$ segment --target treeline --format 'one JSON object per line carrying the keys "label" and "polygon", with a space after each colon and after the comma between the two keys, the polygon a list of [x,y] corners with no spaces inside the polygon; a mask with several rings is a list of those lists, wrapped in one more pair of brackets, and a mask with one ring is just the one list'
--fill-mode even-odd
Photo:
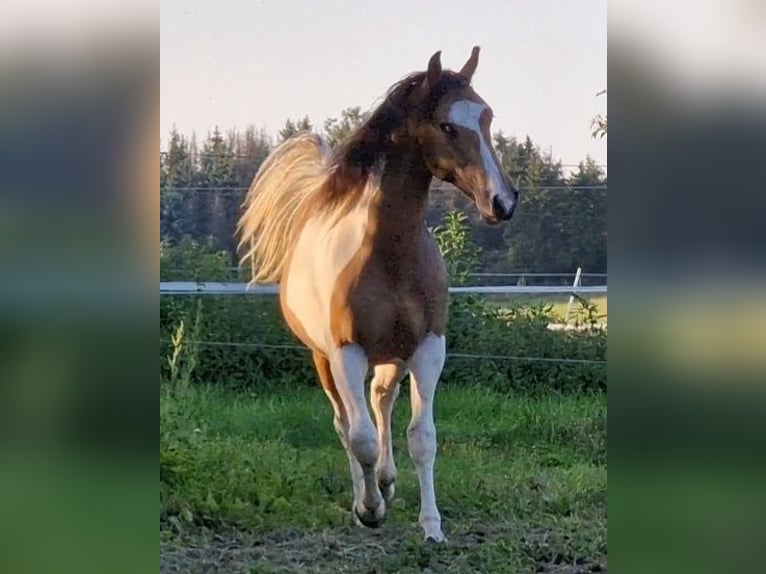
{"label": "treeline", "polygon": [[[579,266],[589,273],[606,273],[606,175],[591,158],[586,158],[567,176],[561,164],[528,138],[520,142],[499,132],[494,135],[494,144],[502,163],[521,188],[521,202],[510,224],[492,227],[481,222],[475,209],[462,194],[454,190],[432,192],[427,220],[433,226],[440,224],[447,212],[457,209],[468,214],[472,241],[480,248],[479,270],[486,272],[536,272],[549,273],[572,272]],[[186,238],[204,241],[213,240],[218,247],[230,254],[232,266],[237,263],[235,229],[244,196],[258,168],[275,144],[303,130],[315,130],[307,117],[296,120],[288,119],[275,140],[265,131],[252,128],[223,134],[217,128],[200,143],[194,133],[188,138],[174,130],[169,135],[166,151],[161,154],[160,196],[161,206],[160,224],[162,240],[173,245]],[[340,118],[329,118],[320,130],[332,146],[340,141],[366,118],[359,108],[343,110]]]}

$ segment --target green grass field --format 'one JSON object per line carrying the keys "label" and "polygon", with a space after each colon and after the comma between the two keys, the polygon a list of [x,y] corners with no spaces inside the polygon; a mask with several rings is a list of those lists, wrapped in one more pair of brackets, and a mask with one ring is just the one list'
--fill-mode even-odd
{"label": "green grass field", "polygon": [[276,391],[233,392],[217,387],[184,387],[172,389],[166,384],[160,388],[160,456],[161,568],[162,572],[585,572],[606,570],[606,395],[558,396],[512,396],[483,389],[442,385],[437,394],[436,415],[439,449],[435,471],[437,496],[449,543],[442,545],[423,544],[417,521],[419,495],[417,480],[407,454],[405,431],[409,415],[408,393],[403,389],[394,416],[394,447],[399,476],[386,524],[376,531],[353,526],[351,514],[351,489],[347,460],[332,427],[330,406],[319,388],[297,386]]}

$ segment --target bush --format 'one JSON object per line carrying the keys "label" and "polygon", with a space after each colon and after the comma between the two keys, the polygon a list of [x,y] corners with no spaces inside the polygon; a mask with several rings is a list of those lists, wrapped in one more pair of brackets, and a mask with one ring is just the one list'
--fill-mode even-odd
{"label": "bush", "polygon": [[[580,314],[590,318],[594,328],[584,331],[552,331],[546,326],[553,321],[552,306],[541,304],[530,306],[517,303],[500,305],[481,296],[459,295],[451,299],[447,338],[449,354],[443,376],[444,384],[489,386],[502,391],[559,391],[604,390],[606,386],[606,369],[604,364],[550,362],[523,358],[559,358],[602,361],[606,359],[606,332],[595,327],[596,315],[582,300]],[[316,376],[307,350],[289,348],[300,344],[285,326],[276,296],[162,296],[160,307],[160,370],[162,378],[169,379],[184,371],[191,382],[213,382],[237,386],[279,386],[291,381],[316,385]],[[214,244],[187,241],[175,246],[161,245],[161,280],[247,280],[247,274],[232,268],[227,254],[217,251]],[[443,225],[435,229],[434,233],[447,260],[453,284],[465,284],[479,251],[469,240],[466,226],[460,215],[449,214]]]}
{"label": "bush", "polygon": [[[235,386],[278,384],[285,378],[307,380],[315,376],[306,351],[280,348],[279,345],[299,345],[297,341],[287,329],[281,316],[277,297],[257,295],[219,296],[202,295],[198,296],[162,296],[160,303],[160,336],[161,376],[169,379],[172,371],[167,358],[180,354],[179,361],[195,361],[195,367],[191,377],[192,381],[223,382]],[[201,244],[191,239],[176,246],[165,244],[161,248],[160,267],[162,280],[209,281],[246,281],[246,274],[231,269],[228,254],[216,251],[212,243]],[[181,325],[185,325],[185,339],[173,345],[172,340]],[[264,348],[252,348],[247,345],[270,345]],[[191,325],[196,325],[194,333],[190,335]]]}

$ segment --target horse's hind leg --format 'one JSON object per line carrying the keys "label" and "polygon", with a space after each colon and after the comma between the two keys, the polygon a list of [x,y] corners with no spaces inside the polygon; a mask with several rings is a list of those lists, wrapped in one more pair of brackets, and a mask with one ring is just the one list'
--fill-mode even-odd
{"label": "horse's hind leg", "polygon": [[391,424],[392,410],[399,393],[399,385],[406,372],[406,367],[401,361],[377,365],[374,369],[374,374],[370,388],[370,401],[374,414],[377,428],[380,451],[377,464],[377,477],[379,487],[386,502],[390,502],[394,494],[394,482],[397,476],[397,471],[393,457]]}
{"label": "horse's hind leg", "polygon": [[365,378],[368,368],[368,361],[366,355],[360,346],[351,344],[338,349],[330,358],[330,365],[336,388],[348,417],[348,444],[351,452],[358,462],[362,471],[364,487],[364,494],[361,505],[355,500],[354,510],[360,521],[366,526],[375,528],[381,525],[385,517],[386,505],[379,489],[375,470],[375,466],[379,453],[377,437],[366,403],[364,388]]}
{"label": "horse's hind leg", "polygon": [[361,506],[364,495],[364,482],[362,468],[350,449],[348,440],[349,424],[347,415],[333,378],[329,361],[325,355],[315,352],[312,357],[323,389],[331,402],[334,412],[334,417],[333,421],[336,432],[347,454],[351,473],[354,498],[353,504]]}

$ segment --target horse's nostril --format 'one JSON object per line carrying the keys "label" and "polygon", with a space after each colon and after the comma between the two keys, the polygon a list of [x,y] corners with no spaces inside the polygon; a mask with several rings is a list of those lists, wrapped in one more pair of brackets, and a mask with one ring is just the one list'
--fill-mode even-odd
{"label": "horse's nostril", "polygon": [[509,219],[513,212],[513,208],[507,209],[498,195],[495,195],[492,202],[493,212],[496,218],[499,219],[505,220]]}
{"label": "horse's nostril", "polygon": [[500,196],[496,194],[496,196],[492,198],[492,210],[497,217],[502,217],[505,213],[505,208],[503,208],[503,204],[500,200]]}
{"label": "horse's nostril", "polygon": [[509,220],[513,214],[516,205],[516,201],[512,201],[509,207],[502,201],[499,195],[495,195],[492,200],[493,215],[499,220]]}

